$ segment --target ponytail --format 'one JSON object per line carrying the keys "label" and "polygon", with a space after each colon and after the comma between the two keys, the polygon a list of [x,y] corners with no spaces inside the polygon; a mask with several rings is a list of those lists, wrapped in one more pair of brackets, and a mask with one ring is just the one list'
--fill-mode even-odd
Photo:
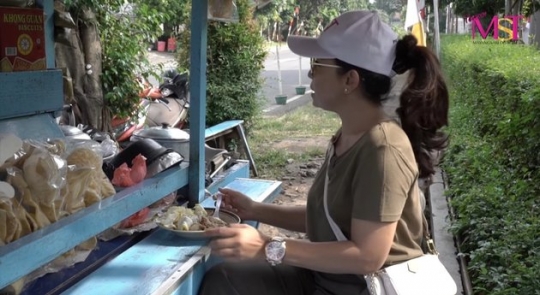
{"label": "ponytail", "polygon": [[396,43],[396,59],[392,68],[398,75],[410,70],[411,74],[408,85],[400,95],[400,106],[396,111],[400,118],[402,127],[409,138],[418,164],[421,178],[430,176],[435,172],[433,158],[433,153],[446,148],[448,141],[448,136],[439,129],[448,125],[449,93],[443,76],[440,64],[436,56],[426,47],[417,46],[417,39],[412,35],[407,35]]}

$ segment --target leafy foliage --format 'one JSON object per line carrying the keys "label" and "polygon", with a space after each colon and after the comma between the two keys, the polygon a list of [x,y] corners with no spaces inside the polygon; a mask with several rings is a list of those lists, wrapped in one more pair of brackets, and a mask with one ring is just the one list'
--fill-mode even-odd
{"label": "leafy foliage", "polygon": [[153,6],[144,1],[139,0],[128,3],[122,0],[103,0],[99,1],[83,0],[66,3],[71,10],[75,12],[82,9],[88,8],[95,12],[97,19],[103,53],[103,64],[102,82],[104,96],[107,106],[113,114],[127,115],[137,106],[139,87],[135,80],[137,73],[146,76],[153,74],[146,56],[148,41],[156,37],[160,31],[160,25],[165,19],[166,15],[161,13]]}
{"label": "leafy foliage", "polygon": [[161,14],[163,19],[164,19],[164,23],[174,26],[182,24],[186,22],[189,18],[191,12],[189,8],[189,1],[179,0],[144,0],[149,6],[155,8],[157,13]]}
{"label": "leafy foliage", "polygon": [[[244,120],[247,128],[251,125],[254,119],[259,114],[261,98],[259,97],[263,82],[260,77],[266,55],[263,39],[260,34],[258,25],[253,19],[253,13],[250,4],[251,0],[237,0],[237,5],[240,22],[232,23],[210,22],[208,27],[207,76],[207,105],[206,122],[208,126],[220,123],[226,120],[235,119]],[[188,70],[190,66],[189,62],[190,38],[189,32],[185,32],[180,38],[181,48],[178,57],[180,67]]]}
{"label": "leafy foliage", "polygon": [[[293,16],[295,7],[300,7],[300,21],[304,22],[305,30],[311,34],[317,29],[317,25],[320,20],[323,26],[342,13],[350,10],[367,9],[371,9],[375,7],[367,0],[279,0],[275,0],[262,9],[258,10],[256,14],[257,19],[264,29],[267,29],[267,26],[273,26],[275,21],[279,22],[282,27],[287,27]],[[394,0],[380,0],[383,1],[391,2]]]}
{"label": "leafy foliage", "polygon": [[533,14],[537,11],[540,10],[540,0],[524,0],[522,9],[521,14],[527,17],[531,16]]}
{"label": "leafy foliage", "polygon": [[462,237],[462,250],[468,261],[468,269],[473,281],[475,295],[540,294],[540,280],[537,275],[540,264],[540,219],[538,213],[540,209],[540,157],[538,151],[540,147],[540,74],[535,69],[540,61],[540,55],[534,48],[510,44],[473,44],[469,37],[459,36],[445,36],[442,41],[442,63],[452,85],[451,128],[452,142],[443,164],[450,181],[450,193],[457,218],[452,227],[454,232]]}

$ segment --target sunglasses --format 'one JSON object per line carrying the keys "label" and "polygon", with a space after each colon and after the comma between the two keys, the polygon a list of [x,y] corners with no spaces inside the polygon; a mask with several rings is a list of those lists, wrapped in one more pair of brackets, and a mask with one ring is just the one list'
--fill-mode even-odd
{"label": "sunglasses", "polygon": [[338,68],[343,68],[340,66],[331,64],[319,63],[318,64],[317,60],[312,58],[311,60],[310,58],[310,68],[312,73],[313,73],[315,68],[319,66],[321,67]]}

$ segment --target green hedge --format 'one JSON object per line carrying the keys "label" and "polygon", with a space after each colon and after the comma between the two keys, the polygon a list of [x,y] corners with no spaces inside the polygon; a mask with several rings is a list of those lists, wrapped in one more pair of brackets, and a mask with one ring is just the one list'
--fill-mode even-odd
{"label": "green hedge", "polygon": [[[239,22],[225,23],[213,21],[209,21],[207,36],[208,41],[207,56],[207,98],[206,121],[207,126],[215,125],[227,120],[236,119],[244,120],[244,126],[248,131],[260,113],[263,99],[261,92],[264,82],[260,75],[264,67],[264,62],[267,55],[264,39],[261,35],[258,25],[253,18],[253,8],[250,0],[236,0],[238,10]],[[181,69],[186,70],[190,69],[190,33],[188,29],[179,39],[179,50],[177,58]]]}
{"label": "green hedge", "polygon": [[450,133],[451,144],[442,165],[449,177],[449,192],[457,218],[452,226],[453,231],[462,238],[461,249],[467,260],[475,294],[488,294],[493,295],[540,294],[540,85],[540,54],[535,48],[512,44],[483,44],[473,43],[469,36],[444,36],[442,40],[442,63],[451,87]]}

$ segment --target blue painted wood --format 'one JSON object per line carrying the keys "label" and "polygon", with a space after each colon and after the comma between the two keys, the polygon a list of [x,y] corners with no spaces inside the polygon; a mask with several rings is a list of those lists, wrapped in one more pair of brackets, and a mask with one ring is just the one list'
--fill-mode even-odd
{"label": "blue painted wood", "polygon": [[[243,178],[238,178],[226,185],[226,188],[228,188],[239,191],[243,193],[252,199],[257,202],[262,202],[267,203],[271,202],[280,194],[281,188],[282,183],[280,181],[257,179]],[[207,198],[200,204],[204,207],[214,207],[214,200]]]}
{"label": "blue painted wood", "polygon": [[205,138],[210,138],[220,134],[221,133],[231,129],[235,128],[244,122],[243,120],[230,120],[218,124],[206,129],[205,132]]}
{"label": "blue painted wood", "polygon": [[66,290],[80,280],[103,265],[106,262],[115,257],[133,245],[139,242],[144,238],[148,236],[149,232],[145,232],[129,236],[121,236],[109,241],[99,241],[95,250],[91,252],[86,260],[71,267],[67,268],[55,273],[48,274],[32,282],[28,283],[21,295],[50,295],[59,293]]}
{"label": "blue painted wood", "polygon": [[64,134],[54,120],[54,118],[48,113],[29,116],[21,117],[5,120],[0,120],[0,133],[12,133],[23,139],[30,139],[43,140],[49,138],[64,138]]}
{"label": "blue painted wood", "polygon": [[[207,261],[199,254],[209,252],[202,247],[206,245],[207,241],[196,241],[184,239],[162,229],[158,229],[144,240],[128,249],[79,282],[62,294],[72,295],[115,294],[128,294],[132,295],[145,294],[169,294],[172,287],[177,288],[170,294],[195,295],[206,270],[221,260],[211,255]],[[258,201],[270,199],[278,194],[280,190],[280,182],[254,179],[237,179],[226,186],[238,190]]]}
{"label": "blue painted wood", "polygon": [[239,160],[238,163],[228,169],[223,173],[215,176],[212,183],[206,188],[210,193],[215,194],[218,190],[218,188],[224,187],[229,183],[233,181],[238,178],[245,178],[249,177],[249,162],[243,160]]}
{"label": "blue painted wood", "polygon": [[31,115],[38,113],[51,112],[61,110],[63,105],[63,89],[62,72],[58,70],[50,70],[48,71],[16,72],[4,73],[0,73],[0,119],[11,118],[20,116]]}
{"label": "blue painted wood", "polygon": [[0,289],[6,286],[41,266],[51,261],[58,256],[91,237],[96,235],[145,207],[150,205],[163,197],[187,184],[187,164],[183,163],[181,165],[173,167],[135,186],[125,189],[113,196],[80,211],[70,216],[66,217],[47,227],[0,248]]}
{"label": "blue painted wood", "polygon": [[205,162],[204,156],[206,109],[206,71],[207,57],[206,53],[207,47],[207,26],[208,0],[200,0],[192,2],[191,34],[190,77],[190,91],[191,101],[189,110],[190,120],[190,146],[189,187],[189,196],[190,206],[194,205],[204,198]]}
{"label": "blue painted wood", "polygon": [[96,294],[133,295],[145,295],[152,294],[201,248],[208,241],[194,241],[184,239],[166,230],[158,229],[147,238],[122,253],[63,293],[65,295],[92,295]]}
{"label": "blue painted wood", "polygon": [[201,262],[197,264],[187,276],[177,289],[170,294],[177,295],[194,295],[198,294],[202,280],[206,272],[206,263]]}
{"label": "blue painted wood", "polygon": [[56,67],[55,60],[54,34],[54,0],[37,0],[36,3],[39,7],[43,8],[45,15],[45,40],[46,48],[45,46],[46,52],[46,59],[47,69],[53,69]]}

